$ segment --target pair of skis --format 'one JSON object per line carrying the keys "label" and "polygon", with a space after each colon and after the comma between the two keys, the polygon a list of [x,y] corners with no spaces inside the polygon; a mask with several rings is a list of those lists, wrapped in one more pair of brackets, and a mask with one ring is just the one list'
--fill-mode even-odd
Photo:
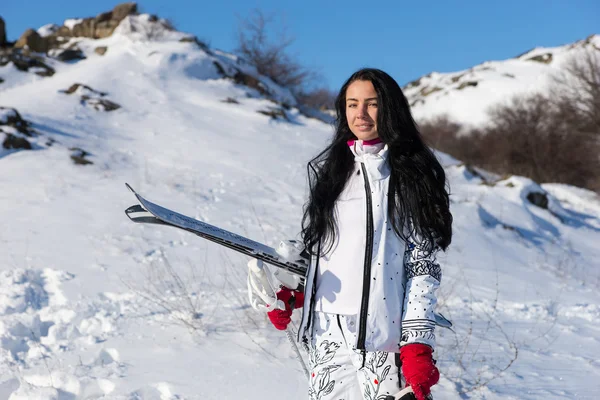
{"label": "pair of skis", "polygon": [[127,188],[135,195],[140,204],[134,205],[124,211],[132,222],[169,226],[184,230],[238,252],[257,259],[297,276],[303,281],[308,265],[308,258],[302,254],[295,254],[286,249],[278,251],[271,247],[209,224],[176,212],[149,201],[137,193],[130,185],[126,184]]}
{"label": "pair of skis", "polygon": [[[209,224],[176,212],[149,201],[137,193],[130,185],[126,184],[127,188],[135,195],[139,203],[126,209],[125,212],[131,221],[138,223],[153,224],[173,227],[187,231],[203,238],[264,262],[292,274],[298,282],[302,284],[308,267],[308,258],[306,254],[291,252],[287,249],[277,250],[271,247]],[[407,387],[395,395],[386,396],[386,400],[416,400],[411,388]],[[427,399],[432,399],[431,394]]]}

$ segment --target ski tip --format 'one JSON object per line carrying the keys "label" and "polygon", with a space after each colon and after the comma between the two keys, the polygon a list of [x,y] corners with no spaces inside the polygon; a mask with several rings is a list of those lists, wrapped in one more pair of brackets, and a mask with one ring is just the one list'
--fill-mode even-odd
{"label": "ski tip", "polygon": [[127,183],[125,183],[126,187],[132,192],[135,194],[136,194],[135,190]]}

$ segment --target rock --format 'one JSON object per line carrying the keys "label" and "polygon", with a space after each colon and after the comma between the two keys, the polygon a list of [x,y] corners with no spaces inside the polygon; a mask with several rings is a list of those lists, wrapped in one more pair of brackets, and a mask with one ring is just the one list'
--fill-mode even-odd
{"label": "rock", "polygon": [[93,98],[84,94],[81,98],[82,104],[86,104],[92,106],[95,110],[100,111],[104,111],[109,112],[121,108],[120,105],[107,99],[97,98]]}
{"label": "rock", "polygon": [[213,65],[214,65],[216,69],[218,74],[223,77],[226,77],[227,75],[225,70],[222,65],[218,62],[217,61],[213,61]]}
{"label": "rock", "polygon": [[26,73],[30,68],[34,68],[38,69],[35,73],[40,76],[48,77],[54,74],[55,70],[44,62],[44,58],[34,54],[30,54],[28,50],[17,48],[12,48],[4,50],[0,50],[0,66],[4,66],[11,62],[12,62],[17,69]]}
{"label": "rock", "polygon": [[41,37],[36,31],[32,29],[27,29],[21,36],[17,41],[14,46],[16,48],[22,48],[26,47],[35,52],[44,53],[48,51],[48,45],[46,39]]}
{"label": "rock", "polygon": [[93,164],[93,162],[86,159],[85,157],[86,157],[91,154],[80,148],[76,148],[72,148],[68,149],[73,152],[72,153],[70,157],[75,164],[78,165],[84,165]]}
{"label": "rock", "polygon": [[106,95],[107,93],[95,90],[89,86],[88,86],[84,84],[76,83],[72,85],[67,89],[59,92],[67,94],[71,94],[75,93],[81,87],[82,91],[89,95],[90,94],[96,95],[102,97]]}
{"label": "rock", "polygon": [[86,85],[78,83],[75,83],[65,90],[59,91],[69,95],[77,92],[81,94],[80,101],[82,105],[90,106],[99,111],[112,111],[121,108],[120,105],[107,99],[103,98],[107,93],[98,91]]}
{"label": "rock", "polygon": [[537,192],[529,192],[526,197],[529,202],[536,206],[545,209],[549,208],[548,207],[548,198],[546,194],[547,193]]}
{"label": "rock", "polygon": [[114,17],[113,16],[112,11],[108,11],[110,12],[105,12],[97,15],[95,19],[96,23],[98,23],[110,20]]}
{"label": "rock", "polygon": [[479,84],[478,83],[477,81],[465,81],[467,82],[463,82],[458,86],[457,90],[462,90],[467,87],[475,87]]}
{"label": "rock", "polygon": [[69,61],[86,59],[86,57],[83,52],[79,49],[65,49],[67,50],[58,51],[54,56],[57,60],[65,62]]}
{"label": "rock", "polygon": [[86,18],[77,24],[73,26],[72,30],[72,35],[76,37],[85,37],[94,38],[95,32],[95,18]]}
{"label": "rock", "polygon": [[29,127],[32,125],[27,121],[21,117],[20,113],[14,108],[0,106],[0,126],[9,126],[15,129],[22,134],[31,137],[37,134],[37,132]]}
{"label": "rock", "polygon": [[6,28],[4,20],[0,16],[0,47],[3,47],[6,43]]}
{"label": "rock", "polygon": [[43,25],[43,26],[37,29],[38,34],[43,37],[46,37],[54,34],[58,31],[59,27],[58,25],[50,23],[50,24]]}
{"label": "rock", "polygon": [[108,20],[100,22],[95,25],[94,38],[105,38],[111,36],[115,29],[119,25],[120,21],[112,20]]}
{"label": "rock", "polygon": [[86,37],[95,39],[104,38],[111,36],[115,29],[126,16],[137,13],[137,3],[123,3],[118,5],[111,11],[101,13],[94,17],[85,18],[71,28],[62,25],[54,34],[48,36],[48,48],[56,48],[66,41],[58,38],[81,37]]}
{"label": "rock", "polygon": [[61,26],[54,34],[53,36],[60,37],[69,37],[73,36],[72,31],[66,26]]}
{"label": "rock", "polygon": [[284,109],[282,108],[270,107],[266,110],[261,110],[257,111],[258,113],[269,116],[273,119],[277,120],[278,119],[282,119],[288,121],[289,121],[289,119]]}
{"label": "rock", "polygon": [[553,54],[551,53],[547,53],[536,56],[526,59],[529,61],[533,61],[542,63],[546,64],[550,64],[553,60]]}
{"label": "rock", "polygon": [[112,20],[119,21],[123,20],[126,16],[137,13],[137,4],[134,2],[130,2],[128,3],[123,3],[116,5],[112,11]]}
{"label": "rock", "polygon": [[[111,11],[101,13],[94,17],[85,18],[70,28],[67,26],[62,26],[42,37],[38,32],[32,29],[28,29],[15,44],[15,48],[22,48],[27,47],[35,52],[40,52],[44,53],[51,49],[59,48],[72,37],[86,37],[95,39],[104,38],[111,36],[115,29],[124,18],[132,14],[137,14],[137,4],[133,2],[119,4]],[[6,41],[5,26],[4,22],[0,17],[0,47],[5,46]],[[76,57],[68,59],[75,59],[79,58],[72,52],[68,57]]]}
{"label": "rock", "polygon": [[443,89],[439,87],[432,87],[426,86],[422,88],[419,93],[424,97],[425,97],[433,93],[440,91],[444,90]]}
{"label": "rock", "polygon": [[256,78],[250,75],[238,70],[236,74],[234,75],[233,79],[235,83],[244,85],[255,89],[263,95],[268,95],[268,92],[262,83]]}
{"label": "rock", "polygon": [[2,144],[2,147],[6,149],[20,149],[31,150],[32,147],[29,141],[24,138],[20,137],[7,133],[5,139]]}
{"label": "rock", "polygon": [[105,54],[107,50],[107,46],[99,46],[94,49],[94,51],[96,54],[103,55]]}
{"label": "rock", "polygon": [[54,75],[55,71],[52,69],[44,69],[40,71],[35,71],[34,73],[39,76],[44,77],[50,77]]}
{"label": "rock", "polygon": [[188,43],[195,43],[199,47],[206,52],[210,52],[209,46],[207,44],[200,40],[195,36],[188,36],[180,39],[179,42]]}

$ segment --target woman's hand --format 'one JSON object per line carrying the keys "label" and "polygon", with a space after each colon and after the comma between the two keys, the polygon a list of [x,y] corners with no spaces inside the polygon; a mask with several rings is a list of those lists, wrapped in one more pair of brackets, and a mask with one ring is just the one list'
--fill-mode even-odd
{"label": "woman's hand", "polygon": [[439,372],[433,360],[432,354],[433,350],[431,347],[420,343],[411,343],[400,348],[400,357],[402,364],[402,373],[408,385],[410,385],[417,400],[425,400],[430,393],[430,388],[438,382],[439,378]]}
{"label": "woman's hand", "polygon": [[285,330],[290,322],[293,309],[302,307],[304,300],[304,293],[283,287],[276,293],[277,300],[281,300],[285,306],[285,310],[275,309],[267,313],[268,317],[277,330]]}
{"label": "woman's hand", "polygon": [[293,309],[303,307],[304,295],[303,291],[291,289],[280,284],[279,290],[275,293],[271,283],[268,278],[262,261],[255,259],[251,259],[248,263],[248,290],[249,300],[252,307],[258,310],[267,310],[267,314],[272,324],[279,330],[285,330],[290,322]]}

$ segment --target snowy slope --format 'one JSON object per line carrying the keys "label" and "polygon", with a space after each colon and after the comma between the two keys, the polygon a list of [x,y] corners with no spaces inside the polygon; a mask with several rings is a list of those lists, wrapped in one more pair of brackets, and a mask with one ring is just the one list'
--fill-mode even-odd
{"label": "snowy slope", "polygon": [[515,95],[547,91],[553,76],[559,76],[564,69],[565,63],[572,58],[579,58],[586,51],[600,51],[600,35],[593,35],[585,39],[568,45],[550,48],[536,48],[512,59],[496,61],[488,61],[467,70],[447,73],[433,72],[406,85],[405,92],[413,108],[416,119],[422,120],[445,114],[460,122],[473,125],[485,124],[487,117],[486,111],[491,106],[506,102]]}
{"label": "snowy slope", "polygon": [[[331,126],[288,109],[286,122],[257,112],[278,106],[253,90],[222,78],[212,61],[234,57],[207,52],[193,43],[182,43],[173,31],[152,40],[138,33],[148,27],[147,17],[129,17],[113,36],[100,40],[77,39],[88,59],[69,63],[53,62],[56,74],[48,79],[0,66],[0,106],[16,108],[40,133],[38,150],[0,152],[0,399],[225,399],[306,398],[306,384],[285,336],[271,328],[265,317],[250,308],[246,294],[245,270],[246,258],[177,230],[131,224],[122,211],[136,202],[124,185],[125,181],[151,200],[271,245],[297,235],[305,196],[305,164],[330,139]],[[600,368],[596,355],[600,352],[600,295],[596,292],[600,281],[600,199],[589,191],[557,184],[539,185],[519,176],[496,182],[485,181],[452,157],[440,154],[451,182],[455,237],[451,250],[442,258],[444,271],[440,310],[454,322],[454,332],[440,330],[438,356],[443,379],[433,392],[438,399],[595,399]],[[70,95],[61,92],[75,83],[83,83],[122,107],[112,112],[98,111],[77,92]],[[70,158],[74,146],[88,151],[91,165],[75,165]],[[547,210],[533,205],[526,199],[532,191],[546,194]],[[104,57],[93,52],[97,46],[109,47]],[[272,92],[284,96],[286,92],[271,85]]]}

